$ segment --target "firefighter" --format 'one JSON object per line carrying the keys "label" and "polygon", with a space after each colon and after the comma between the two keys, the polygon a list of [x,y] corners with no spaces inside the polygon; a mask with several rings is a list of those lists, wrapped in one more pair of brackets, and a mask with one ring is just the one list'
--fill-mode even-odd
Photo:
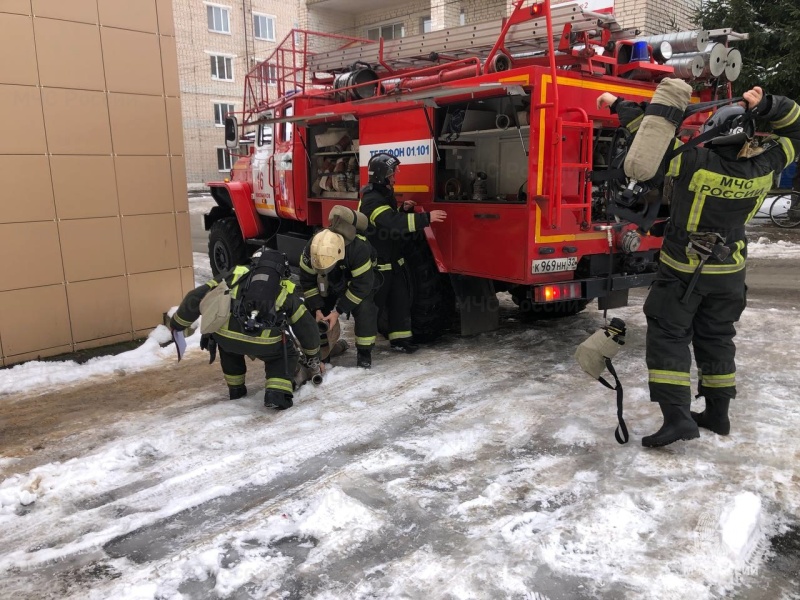
{"label": "firefighter", "polygon": [[[663,426],[654,434],[641,439],[644,447],[656,447],[699,437],[698,425],[722,436],[730,434],[729,404],[736,397],[734,326],[746,306],[745,265],[747,246],[744,226],[757,211],[772,186],[774,176],[794,160],[800,145],[800,106],[786,97],[764,94],[759,86],[745,92],[743,105],[721,107],[704,123],[701,133],[717,131],[710,140],[673,157],[665,166],[666,175],[673,178],[670,219],[665,233],[658,274],[644,305],[647,322],[646,352],[651,400],[659,403],[663,416]],[[634,129],[644,107],[606,93],[598,97],[598,109],[607,104],[620,118],[621,123]],[[699,376],[698,396],[705,396],[705,411],[691,412],[690,345],[693,349]],[[752,117],[763,118],[770,123],[775,135],[756,142]]]}
{"label": "firefighter", "polygon": [[413,343],[411,327],[411,301],[404,253],[406,245],[411,242],[411,234],[420,231],[432,223],[441,222],[447,217],[444,210],[434,210],[429,213],[414,212],[415,202],[409,199],[399,205],[394,193],[395,178],[399,169],[400,159],[386,153],[373,155],[368,164],[369,183],[361,190],[362,198],[359,205],[359,211],[366,215],[371,225],[366,237],[377,251],[378,269],[383,277],[383,282],[374,299],[380,313],[386,312],[388,323],[388,337],[392,349],[411,354],[419,348]]}
{"label": "firefighter", "polygon": [[264,403],[266,407],[284,410],[293,406],[293,380],[299,354],[286,327],[290,325],[302,348],[303,363],[315,367],[320,363],[320,339],[317,324],[304,305],[292,282],[288,281],[289,271],[285,255],[273,250],[263,248],[254,254],[251,266],[237,266],[231,271],[223,273],[192,291],[186,296],[171,319],[170,328],[180,331],[191,325],[200,315],[200,301],[224,280],[230,289],[231,304],[230,315],[226,323],[213,333],[201,336],[201,348],[210,350],[212,364],[218,347],[222,371],[232,400],[244,397],[247,393],[245,382],[246,366],[245,355],[264,360],[266,376]]}
{"label": "firefighter", "polygon": [[[374,299],[378,283],[375,274],[376,256],[375,251],[363,235],[358,234],[352,225],[344,235],[334,224],[337,220],[331,219],[333,225],[316,233],[305,247],[300,260],[300,283],[308,310],[315,314],[317,321],[326,321],[329,329],[333,329],[341,315],[352,313],[355,319],[355,343],[357,351],[357,367],[371,369],[371,350],[375,343],[377,330],[377,310]],[[358,213],[342,207],[337,207],[352,213],[354,226]]]}

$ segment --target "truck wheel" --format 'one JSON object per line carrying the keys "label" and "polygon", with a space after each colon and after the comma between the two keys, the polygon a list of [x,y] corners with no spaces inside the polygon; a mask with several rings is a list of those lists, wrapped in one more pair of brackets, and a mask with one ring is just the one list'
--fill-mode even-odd
{"label": "truck wheel", "polygon": [[524,318],[534,320],[543,320],[568,317],[576,315],[585,309],[591,300],[585,299],[571,300],[567,301],[550,303],[534,303],[528,298],[524,296],[512,293],[512,299],[518,306],[521,313]]}
{"label": "truck wheel", "polygon": [[214,222],[210,230],[208,244],[210,264],[213,274],[217,275],[247,261],[247,255],[246,246],[241,234],[236,216],[224,218]]}
{"label": "truck wheel", "polygon": [[409,285],[412,298],[411,316],[412,320],[412,331],[415,341],[428,342],[435,340],[451,327],[455,312],[455,299],[448,275],[439,273],[429,247],[423,236],[410,245],[406,258],[406,262],[410,279]]}

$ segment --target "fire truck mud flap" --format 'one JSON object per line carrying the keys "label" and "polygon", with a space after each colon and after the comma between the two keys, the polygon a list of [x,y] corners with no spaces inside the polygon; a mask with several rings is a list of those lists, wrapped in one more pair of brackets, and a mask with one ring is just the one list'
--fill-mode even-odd
{"label": "fire truck mud flap", "polygon": [[493,282],[487,279],[461,275],[450,275],[458,306],[461,326],[460,335],[471,335],[493,331],[499,328],[499,302],[496,295]]}

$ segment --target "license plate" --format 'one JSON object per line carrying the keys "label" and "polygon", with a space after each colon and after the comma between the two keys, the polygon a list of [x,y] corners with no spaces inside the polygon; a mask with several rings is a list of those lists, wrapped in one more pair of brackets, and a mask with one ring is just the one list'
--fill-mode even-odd
{"label": "license plate", "polygon": [[532,274],[543,274],[566,271],[575,270],[577,267],[578,262],[577,257],[566,257],[562,258],[557,258],[532,261]]}

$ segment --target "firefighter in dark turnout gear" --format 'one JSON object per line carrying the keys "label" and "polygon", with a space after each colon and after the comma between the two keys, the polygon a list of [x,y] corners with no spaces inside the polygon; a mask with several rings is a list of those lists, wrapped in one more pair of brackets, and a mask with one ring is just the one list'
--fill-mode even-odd
{"label": "firefighter in dark turnout gear", "polygon": [[406,244],[412,243],[411,234],[421,231],[432,223],[444,221],[447,212],[435,209],[429,213],[414,213],[416,202],[406,201],[399,205],[394,193],[395,178],[401,161],[389,154],[381,153],[373,156],[368,163],[369,184],[361,190],[362,198],[358,208],[369,220],[371,226],[366,237],[376,250],[378,258],[378,269],[383,277],[383,282],[374,299],[380,313],[385,311],[388,318],[388,338],[393,349],[403,352],[412,353],[418,348],[412,341],[411,321],[411,301],[404,252]]}
{"label": "firefighter in dark turnout gear", "polygon": [[[746,305],[745,266],[747,243],[744,226],[759,209],[776,175],[794,160],[800,147],[800,106],[788,98],[764,94],[758,86],[743,94],[750,114],[741,106],[720,107],[703,127],[703,132],[717,128],[718,134],[703,145],[674,156],[666,166],[666,175],[673,178],[670,216],[660,256],[659,272],[643,307],[647,320],[646,356],[651,400],[659,403],[665,421],[655,434],[642,438],[643,446],[656,447],[699,437],[698,425],[721,435],[730,434],[729,403],[736,396],[734,327]],[[608,103],[619,116],[622,124],[631,127],[642,113],[642,106],[604,93],[598,100],[598,107]],[[705,396],[705,411],[691,413],[690,345],[693,349],[699,376],[698,396]],[[769,121],[774,134],[756,143],[751,115]]]}
{"label": "firefighter in dark turnout gear", "polygon": [[377,282],[374,270],[376,263],[375,251],[366,239],[353,228],[347,238],[329,227],[318,232],[307,244],[300,258],[300,284],[308,310],[315,314],[317,321],[326,320],[331,328],[336,324],[340,315],[352,313],[355,319],[354,331],[358,367],[371,368],[371,350],[375,343],[377,330],[377,309],[374,302]]}
{"label": "firefighter in dark turnout gear", "polygon": [[227,323],[214,333],[204,335],[200,347],[210,350],[212,363],[218,346],[221,366],[231,399],[243,398],[247,393],[245,382],[246,367],[245,356],[261,359],[265,364],[266,379],[264,400],[265,406],[282,410],[292,406],[293,387],[292,382],[299,355],[286,329],[289,324],[301,345],[305,362],[319,361],[320,339],[317,324],[304,305],[292,282],[288,280],[288,265],[284,255],[274,250],[263,249],[255,254],[251,266],[237,266],[231,271],[222,274],[188,293],[171,319],[170,328],[180,331],[191,325],[200,315],[200,301],[224,280],[230,289],[231,313]]}

